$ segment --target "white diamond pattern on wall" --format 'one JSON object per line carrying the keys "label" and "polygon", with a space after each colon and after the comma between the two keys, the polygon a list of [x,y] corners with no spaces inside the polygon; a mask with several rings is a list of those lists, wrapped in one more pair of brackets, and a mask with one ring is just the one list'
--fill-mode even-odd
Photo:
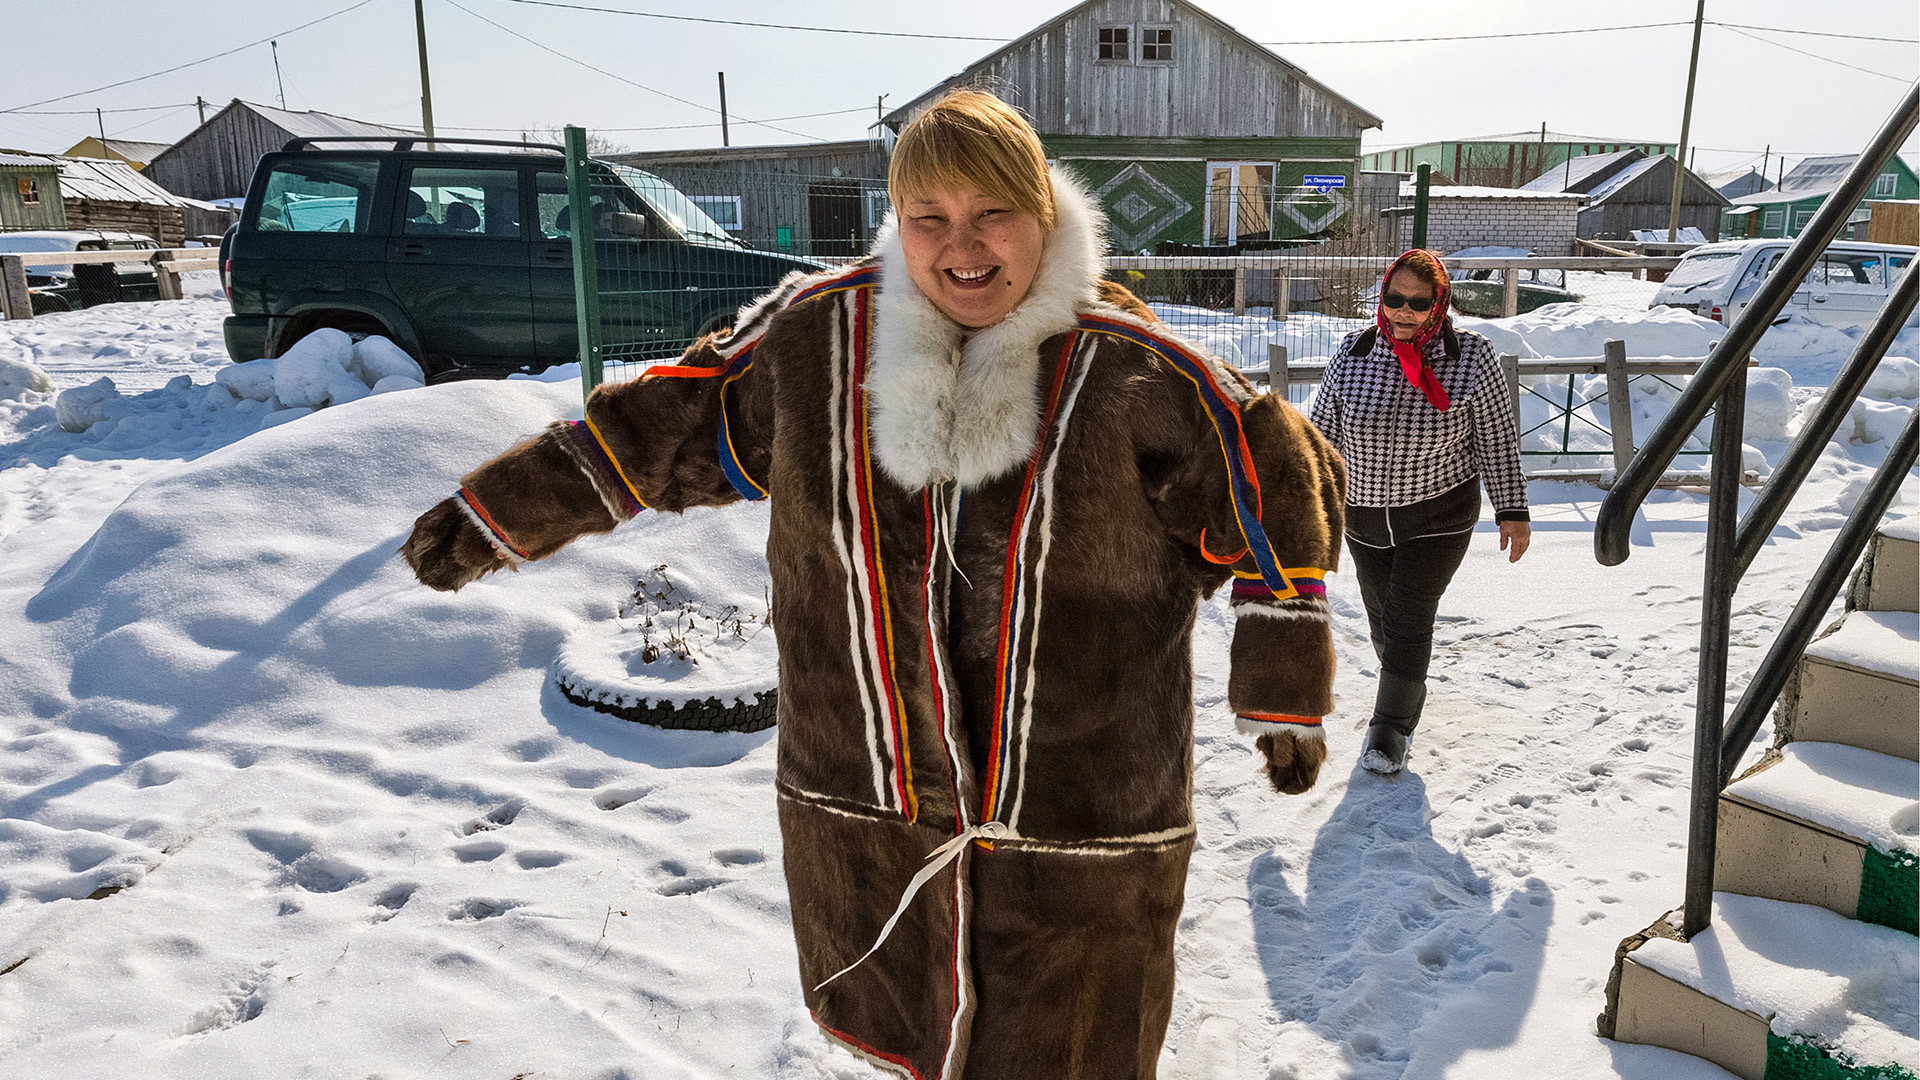
{"label": "white diamond pattern on wall", "polygon": [[1115,246],[1124,251],[1138,251],[1165,229],[1193,211],[1194,205],[1147,171],[1138,163],[1131,163],[1095,191],[1103,204],[1111,208],[1110,237]]}
{"label": "white diamond pattern on wall", "polygon": [[[1346,213],[1350,205],[1348,198],[1339,190],[1333,188],[1323,195],[1310,188],[1298,188],[1280,199],[1277,204],[1282,213],[1301,226],[1303,232],[1311,234],[1320,231]],[[1318,205],[1302,204],[1324,204],[1324,208]]]}

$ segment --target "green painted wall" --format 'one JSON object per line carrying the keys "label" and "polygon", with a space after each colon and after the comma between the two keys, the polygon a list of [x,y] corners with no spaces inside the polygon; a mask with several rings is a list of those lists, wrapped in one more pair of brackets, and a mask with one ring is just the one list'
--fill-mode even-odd
{"label": "green painted wall", "polygon": [[[1346,214],[1356,189],[1357,139],[1143,139],[1104,137],[1042,137],[1047,153],[1079,177],[1099,198],[1111,222],[1110,236],[1114,250],[1128,252],[1149,250],[1162,241],[1190,244],[1206,243],[1209,162],[1272,164],[1277,205],[1272,214],[1272,238],[1295,239],[1326,228]],[[1307,174],[1343,176],[1348,187],[1331,197],[1298,190]]]}
{"label": "green painted wall", "polygon": [[[56,170],[48,168],[26,168],[15,166],[0,166],[0,228],[14,230],[65,229],[67,222]],[[30,178],[38,184],[38,204],[25,204],[19,191],[19,180],[23,177]]]}

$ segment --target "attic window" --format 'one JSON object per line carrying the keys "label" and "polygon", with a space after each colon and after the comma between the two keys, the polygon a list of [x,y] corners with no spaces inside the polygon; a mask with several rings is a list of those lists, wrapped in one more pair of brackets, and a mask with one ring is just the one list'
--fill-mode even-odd
{"label": "attic window", "polygon": [[1141,43],[1141,61],[1168,63],[1173,62],[1173,28],[1169,26],[1163,27],[1149,27],[1142,28]]}
{"label": "attic window", "polygon": [[1101,27],[1098,31],[1098,48],[1097,59],[1103,61],[1127,62],[1131,60],[1130,42],[1131,30],[1129,26]]}
{"label": "attic window", "polygon": [[1898,174],[1893,172],[1887,172],[1876,177],[1873,193],[1874,197],[1891,197],[1896,193]]}
{"label": "attic window", "polygon": [[41,198],[37,178],[26,176],[18,176],[17,181],[17,190],[21,203],[26,206],[39,205]]}

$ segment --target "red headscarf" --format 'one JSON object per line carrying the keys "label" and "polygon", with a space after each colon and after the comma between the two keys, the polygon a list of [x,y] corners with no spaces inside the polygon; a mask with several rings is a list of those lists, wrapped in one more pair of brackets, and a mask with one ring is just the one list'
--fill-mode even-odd
{"label": "red headscarf", "polygon": [[[1430,250],[1414,249],[1403,253],[1390,267],[1381,283],[1381,301],[1375,316],[1379,331],[1390,344],[1409,383],[1420,390],[1437,411],[1446,411],[1451,401],[1424,355],[1426,347],[1445,328],[1449,314],[1450,280],[1438,254]],[[1387,317],[1384,299],[1391,277],[1403,268],[1414,268],[1419,278],[1436,281],[1434,304],[1410,341],[1402,342],[1394,337],[1394,329]]]}

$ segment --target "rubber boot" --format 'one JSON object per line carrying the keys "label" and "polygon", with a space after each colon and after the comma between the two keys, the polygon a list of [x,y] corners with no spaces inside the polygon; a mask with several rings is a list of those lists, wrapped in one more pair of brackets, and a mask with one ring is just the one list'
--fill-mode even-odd
{"label": "rubber boot", "polygon": [[1397,773],[1404,768],[1408,755],[1410,739],[1420,719],[1426,695],[1425,680],[1413,680],[1384,670],[1380,673],[1374,713],[1369,726],[1366,743],[1360,762],[1363,768],[1385,775]]}

